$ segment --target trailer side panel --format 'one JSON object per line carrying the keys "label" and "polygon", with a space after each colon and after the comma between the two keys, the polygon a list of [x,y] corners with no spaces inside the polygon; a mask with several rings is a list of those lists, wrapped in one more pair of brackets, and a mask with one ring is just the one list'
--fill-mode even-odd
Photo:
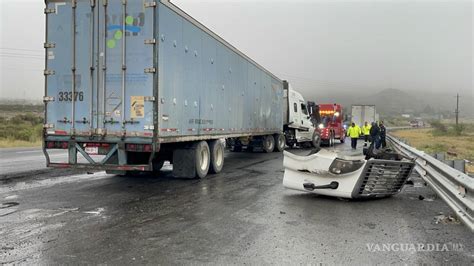
{"label": "trailer side panel", "polygon": [[205,135],[211,136],[244,134],[261,135],[281,132],[283,120],[283,86],[282,81],[276,78],[265,70],[207,32],[188,19],[166,5],[159,3],[158,8],[158,34],[159,60],[158,75],[159,79],[158,114],[159,124],[158,133],[162,142],[188,140],[193,140],[192,135],[201,138]]}

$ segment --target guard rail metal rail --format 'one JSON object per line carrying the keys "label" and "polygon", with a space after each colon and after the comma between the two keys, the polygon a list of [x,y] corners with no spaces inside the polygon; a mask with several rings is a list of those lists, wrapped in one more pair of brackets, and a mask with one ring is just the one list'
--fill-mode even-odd
{"label": "guard rail metal rail", "polygon": [[451,207],[462,222],[466,224],[471,231],[474,231],[474,179],[463,173],[457,170],[452,168],[431,156],[408,145],[402,142],[391,135],[387,135],[387,139],[392,145],[393,149],[408,157],[415,159],[415,170],[432,189]]}

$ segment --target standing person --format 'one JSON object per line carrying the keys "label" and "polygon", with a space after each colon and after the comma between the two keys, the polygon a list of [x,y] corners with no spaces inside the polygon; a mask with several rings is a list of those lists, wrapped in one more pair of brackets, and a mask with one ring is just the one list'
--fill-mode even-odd
{"label": "standing person", "polygon": [[357,141],[360,135],[361,135],[361,131],[360,127],[353,122],[352,122],[350,127],[348,128],[347,133],[347,137],[348,135],[351,139],[351,145],[352,149],[356,149],[357,147]]}
{"label": "standing person", "polygon": [[380,128],[381,145],[382,149],[386,148],[386,129],[382,120],[380,123],[379,129]]}
{"label": "standing person", "polygon": [[376,154],[376,149],[377,151],[380,147],[380,129],[375,121],[374,123],[373,121],[370,131],[370,136],[372,141],[371,145],[374,149],[374,152],[372,153]]}
{"label": "standing person", "polygon": [[362,129],[362,133],[364,136],[364,146],[367,146],[368,141],[369,143],[369,139],[370,133],[371,125],[369,125],[367,121],[366,121],[363,126]]}

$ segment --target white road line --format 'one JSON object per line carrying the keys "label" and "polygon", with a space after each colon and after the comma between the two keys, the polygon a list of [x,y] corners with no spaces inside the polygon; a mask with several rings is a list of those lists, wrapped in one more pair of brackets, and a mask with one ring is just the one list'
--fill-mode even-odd
{"label": "white road line", "polygon": [[20,151],[14,152],[18,154],[33,153],[39,153],[43,151],[39,150],[35,150],[33,151]]}

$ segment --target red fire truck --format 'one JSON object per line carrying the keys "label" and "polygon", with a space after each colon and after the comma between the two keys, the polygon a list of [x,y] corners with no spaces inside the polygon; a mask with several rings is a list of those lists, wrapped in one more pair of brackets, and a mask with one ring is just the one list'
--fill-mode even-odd
{"label": "red fire truck", "polygon": [[321,143],[332,147],[337,139],[342,143],[344,143],[346,135],[346,130],[343,123],[343,119],[342,106],[338,104],[321,104],[317,105],[313,102],[308,102],[308,107],[311,118],[311,120],[319,132],[321,139]]}

